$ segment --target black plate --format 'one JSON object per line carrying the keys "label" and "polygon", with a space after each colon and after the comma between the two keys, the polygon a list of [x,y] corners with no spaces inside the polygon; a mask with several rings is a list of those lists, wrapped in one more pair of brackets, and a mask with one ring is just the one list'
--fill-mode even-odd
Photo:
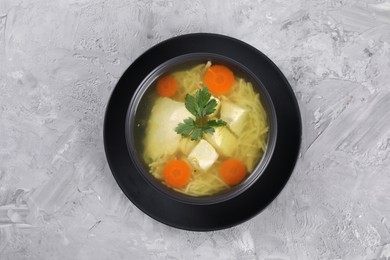
{"label": "black plate", "polygon": [[[163,223],[177,228],[196,231],[208,231],[226,228],[239,224],[253,217],[260,212],[275,199],[287,182],[293,170],[298,156],[301,139],[301,121],[299,109],[293,92],[287,80],[273,62],[258,50],[243,42],[226,36],[213,34],[188,34],[167,40],[153,47],[139,57],[125,72],[119,81],[110,98],[105,115],[104,128],[104,142],[107,159],[114,177],[124,193],[138,208],[151,217]],[[147,76],[156,68],[163,63],[178,56],[192,53],[212,53],[228,57],[242,64],[252,72],[261,81],[271,97],[276,113],[277,135],[273,154],[266,169],[255,183],[237,197],[215,204],[204,204],[198,205],[173,199],[168,196],[163,196],[161,192],[150,185],[137,170],[131,159],[127,148],[125,134],[127,110],[131,99],[136,89]]]}

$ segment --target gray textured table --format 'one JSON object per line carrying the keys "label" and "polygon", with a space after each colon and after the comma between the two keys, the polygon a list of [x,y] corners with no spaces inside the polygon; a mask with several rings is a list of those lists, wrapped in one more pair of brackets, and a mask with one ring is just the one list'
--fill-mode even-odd
{"label": "gray textured table", "polygon": [[[313,1],[296,0],[286,1],[177,1],[1,0],[0,5],[0,259],[266,259],[270,260],[301,259],[387,259],[390,255],[390,1],[358,1],[341,0]],[[158,223],[141,212],[124,196],[114,180],[106,162],[102,141],[102,125],[106,102],[120,76],[132,61],[151,46],[170,37],[191,32],[215,32],[242,39],[268,55],[283,71],[293,88],[300,104],[303,122],[303,138],[300,158],[290,181],[276,200],[258,216],[236,227],[216,232],[200,233],[177,230]]]}

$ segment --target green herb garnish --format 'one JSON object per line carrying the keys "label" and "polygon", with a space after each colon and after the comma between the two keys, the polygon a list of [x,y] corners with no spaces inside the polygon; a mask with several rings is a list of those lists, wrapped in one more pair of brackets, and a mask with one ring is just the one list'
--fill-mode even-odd
{"label": "green herb garnish", "polygon": [[228,124],[223,120],[209,120],[208,115],[212,114],[216,110],[217,102],[215,99],[212,99],[207,87],[206,87],[197,91],[194,96],[187,94],[185,98],[185,106],[190,113],[194,115],[197,119],[189,118],[185,119],[182,123],[179,123],[175,130],[179,135],[180,133],[183,137],[187,137],[191,136],[191,140],[197,140],[203,137],[204,134],[209,133],[211,134],[215,132],[215,127],[224,126]]}

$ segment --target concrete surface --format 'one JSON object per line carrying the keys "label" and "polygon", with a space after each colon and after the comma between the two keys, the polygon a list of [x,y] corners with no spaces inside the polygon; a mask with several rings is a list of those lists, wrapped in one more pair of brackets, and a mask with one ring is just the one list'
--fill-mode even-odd
{"label": "concrete surface", "polygon": [[[378,0],[357,1],[353,0],[226,1],[198,0],[173,1],[77,0],[0,0],[0,259],[266,259],[270,260],[305,259],[390,259],[390,1]],[[303,141],[299,161],[290,181],[278,198],[263,212],[251,220],[233,228],[215,232],[201,233],[182,231],[160,224],[142,213],[125,197],[112,177],[105,158],[102,141],[102,125],[106,102],[120,76],[136,57],[158,42],[173,36],[193,32],[214,32],[236,37],[256,47],[270,57],[282,70],[291,84],[299,101],[303,120]]]}

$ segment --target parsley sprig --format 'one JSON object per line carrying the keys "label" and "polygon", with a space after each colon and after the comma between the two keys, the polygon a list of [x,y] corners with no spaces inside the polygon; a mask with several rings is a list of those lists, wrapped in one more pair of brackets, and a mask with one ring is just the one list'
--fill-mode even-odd
{"label": "parsley sprig", "polygon": [[223,120],[209,120],[209,115],[215,112],[217,104],[217,101],[211,97],[207,87],[205,87],[197,91],[194,96],[187,94],[185,98],[185,106],[190,113],[196,117],[195,120],[190,117],[186,119],[175,128],[176,132],[184,137],[191,137],[191,140],[197,140],[203,137],[204,134],[209,133],[211,134],[215,132],[215,127],[224,126],[228,124]]}

